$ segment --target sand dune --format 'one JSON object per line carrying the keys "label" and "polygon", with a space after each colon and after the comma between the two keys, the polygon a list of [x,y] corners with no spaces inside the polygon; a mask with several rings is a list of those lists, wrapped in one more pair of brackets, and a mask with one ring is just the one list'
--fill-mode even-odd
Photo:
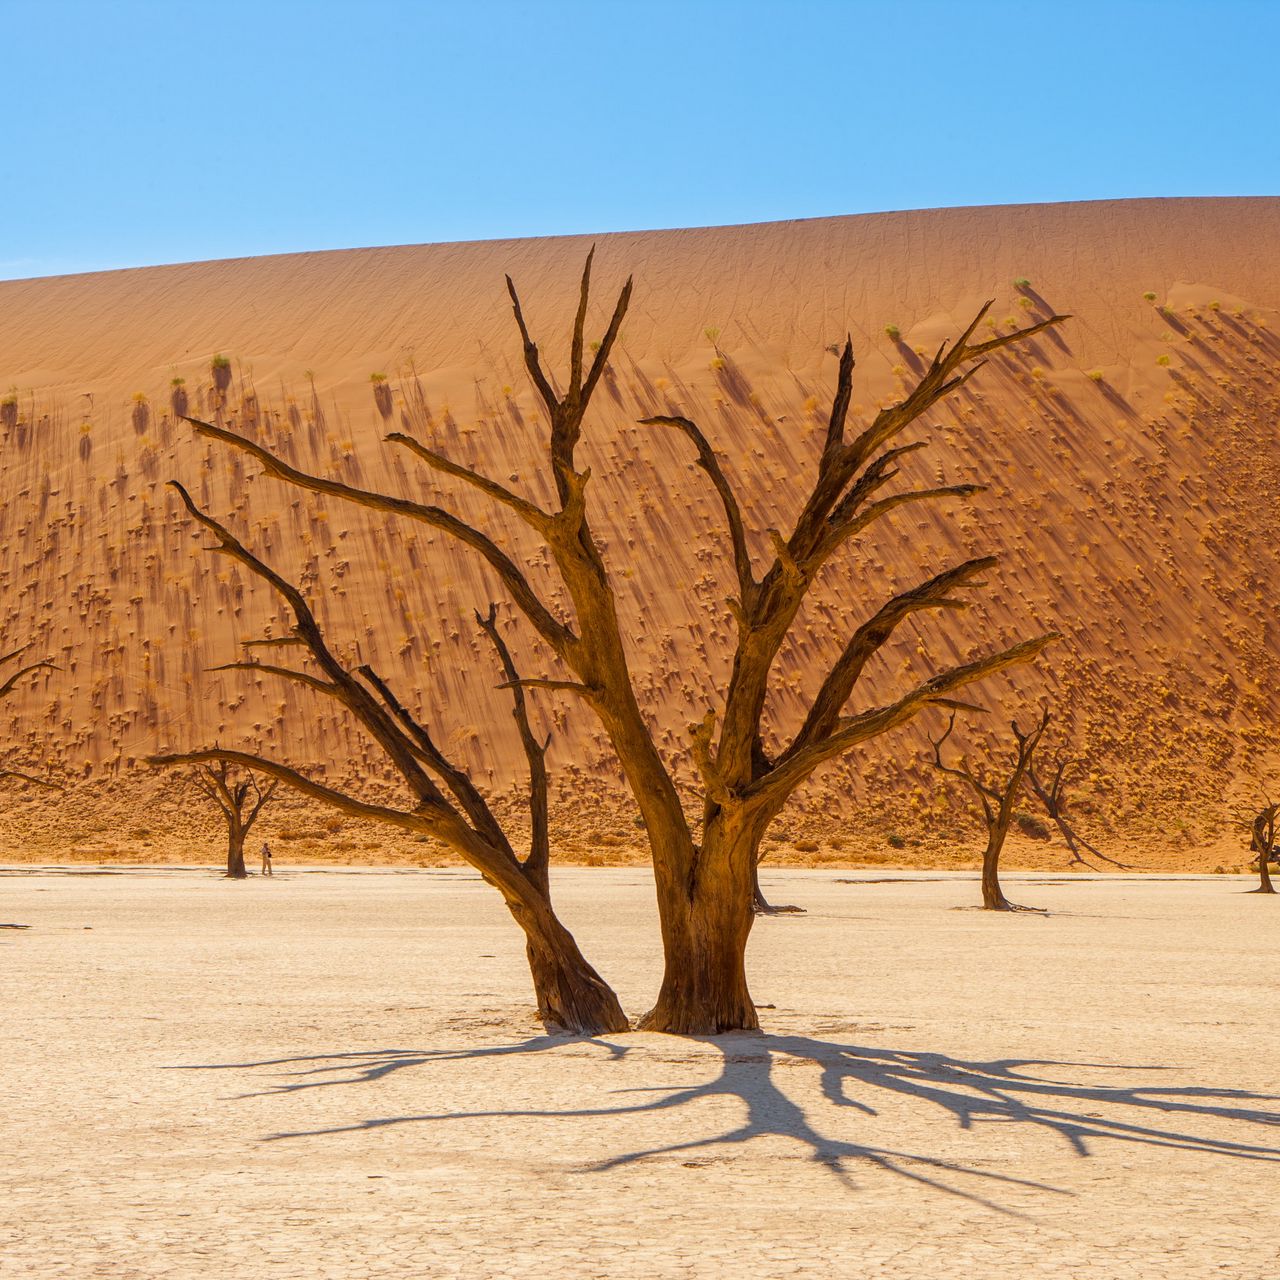
{"label": "sand dune", "polygon": [[[771,725],[785,732],[816,688],[825,657],[892,585],[906,585],[969,554],[999,551],[1002,565],[969,615],[908,630],[877,673],[877,691],[1049,626],[1065,635],[1047,662],[985,691],[993,713],[968,739],[979,750],[1013,714],[1047,697],[1082,768],[1082,813],[1155,865],[1214,860],[1232,806],[1274,778],[1280,661],[1272,598],[1277,578],[1280,199],[1138,201],[937,211],[598,237],[595,328],[628,272],[637,287],[613,369],[590,425],[593,502],[634,637],[636,678],[671,759],[687,769],[685,724],[711,704],[728,662],[730,577],[715,499],[682,442],[635,426],[644,413],[676,411],[699,419],[743,488],[762,555],[767,527],[786,523],[815,459],[836,365],[829,348],[851,332],[859,360],[854,416],[870,416],[989,297],[995,326],[1059,311],[1075,317],[1056,334],[993,360],[942,413],[911,474],[991,484],[969,509],[896,517],[829,573],[778,669]],[[315,595],[343,650],[382,671],[489,788],[505,793],[518,777],[520,756],[488,652],[470,614],[495,592],[472,560],[438,535],[302,499],[174,424],[175,396],[309,465],[360,483],[440,498],[521,550],[552,601],[564,602],[541,553],[472,494],[453,491],[380,442],[388,427],[407,429],[535,498],[543,496],[539,412],[524,372],[501,276],[515,276],[543,351],[562,367],[577,278],[589,239],[573,237],[280,256],[0,284],[0,484],[0,631],[10,645],[28,637],[62,667],[3,709],[21,758],[67,776],[63,797],[17,793],[0,829],[3,856],[191,852],[211,828],[138,761],[154,749],[244,743],[333,776],[382,777],[376,753],[306,691],[207,673],[247,639],[283,627],[277,602],[207,554],[163,482],[174,477]],[[924,737],[912,729],[829,771],[800,798],[779,843],[809,835],[827,859],[882,845],[889,830],[937,842],[968,829],[919,761]],[[630,847],[636,836],[606,742],[582,709],[543,702],[565,830],[580,851]],[[422,856],[411,844],[350,831],[340,857]],[[530,674],[549,667],[513,616],[509,639]],[[214,356],[231,361],[224,404],[213,389]],[[286,809],[281,824],[315,822]]]}

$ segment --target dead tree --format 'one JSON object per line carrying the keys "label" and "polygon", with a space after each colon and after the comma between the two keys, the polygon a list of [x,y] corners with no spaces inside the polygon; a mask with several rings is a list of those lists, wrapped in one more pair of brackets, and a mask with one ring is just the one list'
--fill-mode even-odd
{"label": "dead tree", "polygon": [[[0,700],[9,697],[18,687],[23,678],[38,671],[54,671],[58,669],[51,661],[42,660],[21,666],[9,674],[0,684]],[[0,781],[13,779],[54,790],[61,790],[57,784],[18,768],[0,767]],[[27,650],[25,646],[0,656],[0,669],[22,655]]]}
{"label": "dead tree", "polygon": [[939,772],[960,779],[978,800],[987,831],[987,841],[983,856],[981,886],[984,909],[1002,911],[1033,911],[1038,909],[1018,906],[1005,897],[999,881],[999,860],[1012,819],[1015,803],[1033,759],[1035,750],[1050,720],[1050,712],[1046,707],[1038,725],[1026,734],[1022,733],[1015,721],[1010,723],[1018,747],[1013,768],[1006,778],[997,783],[975,773],[966,756],[961,756],[957,764],[948,766],[942,759],[942,748],[954,729],[957,712],[953,709],[945,732],[936,740],[931,739],[933,750],[932,766]]}
{"label": "dead tree", "polygon": [[1276,850],[1278,817],[1280,817],[1280,804],[1273,804],[1269,802],[1250,821],[1251,839],[1251,851],[1257,855],[1259,874],[1259,885],[1251,893],[1272,894],[1276,892],[1270,875],[1269,864],[1273,859]]}
{"label": "dead tree", "polygon": [[710,442],[695,423],[683,417],[647,417],[644,424],[678,431],[689,440],[723,507],[738,589],[728,605],[737,626],[731,679],[700,722],[690,726],[690,743],[700,782],[701,825],[689,824],[673,772],[659,750],[631,679],[615,593],[586,507],[590,471],[578,467],[576,453],[588,407],[607,365],[631,297],[631,280],[622,287],[602,337],[587,362],[584,338],[593,254],[588,254],[572,328],[567,376],[558,384],[532,339],[515,285],[507,281],[528,375],[549,416],[548,467],[556,498],[549,510],[398,431],[386,437],[433,470],[474,488],[521,519],[546,546],[570,599],[572,615],[566,622],[543,602],[522,569],[490,536],[444,509],[302,472],[252,441],[212,424],[190,420],[199,434],[247,452],[271,475],[292,485],[440,529],[476,553],[501,582],[512,601],[573,678],[522,682],[575,695],[594,711],[611,742],[648,831],[666,964],[657,1003],[639,1024],[647,1029],[694,1034],[758,1027],[743,957],[752,922],[756,865],[763,836],[790,796],[822,765],[864,742],[898,727],[971,682],[1034,658],[1053,637],[1041,636],[938,674],[882,705],[845,712],[866,667],[905,619],[923,611],[964,608],[960,594],[996,562],[990,556],[957,565],[871,609],[827,674],[799,732],[777,750],[766,749],[765,724],[774,661],[822,567],[889,513],[909,504],[970,497],[982,486],[961,484],[880,494],[899,473],[898,463],[927,442],[893,442],[974,375],[986,355],[1058,323],[1061,315],[980,342],[974,338],[991,304],[983,306],[954,345],[943,344],[912,392],[847,440],[854,360],[851,340],[845,343],[824,445],[792,531],[765,530],[770,548],[760,569],[740,503]]}
{"label": "dead tree", "polygon": [[[43,670],[50,671],[58,669],[52,662],[42,660],[19,667],[0,682],[0,700],[10,696],[18,687],[23,678],[30,674]],[[0,781],[16,780],[53,790],[61,790],[57,784],[20,768],[0,767]],[[26,650],[25,646],[0,656],[0,669],[21,656]],[[19,929],[27,926],[3,923],[0,927]]]}
{"label": "dead tree", "polygon": [[[425,726],[368,664],[349,670],[335,655],[303,593],[251,552],[224,525],[200,510],[180,483],[170,482],[195,520],[217,540],[213,550],[234,559],[267,584],[284,600],[293,616],[292,632],[282,642],[303,649],[319,674],[251,659],[228,664],[220,670],[244,670],[297,682],[343,705],[381,748],[407,788],[411,801],[405,808],[373,803],[311,779],[297,769],[259,755],[215,748],[149,757],[153,765],[171,767],[221,762],[262,773],[346,814],[383,821],[437,839],[457,852],[501,893],[510,912],[523,931],[540,1016],[548,1023],[583,1034],[624,1030],[630,1026],[614,993],[582,955],[571,934],[557,918],[548,891],[548,846],[544,834],[521,859],[487,802],[465,771],[444,756]],[[537,778],[529,791],[535,831],[546,831],[546,790],[544,764],[539,751],[530,755],[531,772]],[[517,704],[517,719],[527,729],[520,680],[496,631],[491,607],[486,629],[495,641]]]}
{"label": "dead tree", "polygon": [[228,847],[225,878],[241,880],[248,877],[244,859],[244,847],[248,834],[279,785],[277,778],[263,788],[252,771],[236,770],[228,761],[220,760],[213,764],[200,765],[194,772],[193,781],[197,789],[214,801],[223,813],[228,829]]}
{"label": "dead tree", "polygon": [[1071,856],[1067,866],[1080,865],[1096,870],[1079,852],[1082,847],[1095,857],[1121,869],[1128,869],[1128,865],[1101,853],[1097,848],[1076,833],[1065,815],[1067,804],[1063,791],[1064,777],[1069,766],[1064,757],[1060,757],[1055,762],[1054,773],[1049,785],[1045,786],[1032,761],[1027,767],[1027,780],[1033,792],[1043,805],[1048,816],[1055,824],[1066,842]]}

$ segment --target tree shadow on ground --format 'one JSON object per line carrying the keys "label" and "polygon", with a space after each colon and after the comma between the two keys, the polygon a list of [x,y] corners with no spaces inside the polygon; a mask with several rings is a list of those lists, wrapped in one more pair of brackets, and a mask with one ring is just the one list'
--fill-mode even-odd
{"label": "tree shadow on ground", "polygon": [[[515,1108],[375,1117],[326,1128],[272,1133],[263,1139],[270,1142],[470,1119],[596,1120],[667,1113],[713,1098],[738,1099],[745,1119],[724,1132],[636,1149],[589,1164],[586,1171],[607,1171],[652,1158],[737,1146],[770,1136],[790,1139],[852,1189],[850,1167],[862,1162],[1005,1213],[1015,1212],[990,1197],[1003,1188],[1070,1194],[1049,1184],[916,1152],[880,1147],[822,1133],[815,1119],[783,1089],[780,1079],[796,1066],[816,1068],[830,1121],[850,1112],[873,1118],[884,1104],[903,1098],[950,1118],[962,1130],[1012,1125],[1049,1134],[1082,1159],[1105,1141],[1251,1161],[1280,1162],[1280,1146],[1218,1135],[1223,1122],[1280,1130],[1280,1096],[1196,1085],[1086,1083],[1084,1073],[1167,1072],[1175,1068],[1032,1059],[965,1060],[945,1054],[841,1043],[804,1036],[745,1034],[669,1041],[673,1049],[687,1043],[689,1067],[720,1066],[715,1078],[683,1087],[666,1085],[616,1090],[635,1099],[597,1107]],[[285,1070],[285,1080],[243,1098],[374,1083],[395,1072],[439,1064],[552,1053],[600,1054],[607,1063],[652,1052],[652,1042],[542,1034],[514,1043],[477,1048],[428,1050],[385,1049],[178,1068],[185,1070]]]}

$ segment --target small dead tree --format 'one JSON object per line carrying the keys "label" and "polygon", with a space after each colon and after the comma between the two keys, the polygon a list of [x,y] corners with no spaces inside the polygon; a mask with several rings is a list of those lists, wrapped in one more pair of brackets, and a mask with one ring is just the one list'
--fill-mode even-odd
{"label": "small dead tree", "polygon": [[189,513],[217,542],[211,549],[240,563],[283,599],[293,616],[291,635],[262,643],[300,647],[318,669],[318,673],[248,659],[227,664],[217,670],[243,670],[296,682],[340,703],[380,746],[409,791],[410,803],[402,807],[373,803],[313,780],[295,768],[258,755],[218,748],[152,756],[148,762],[161,768],[225,763],[269,776],[344,813],[387,822],[416,833],[432,836],[456,851],[501,893],[511,914],[526,935],[526,949],[541,1017],[547,1022],[583,1034],[625,1030],[630,1026],[613,991],[588,963],[553,909],[549,889],[545,760],[528,724],[521,681],[497,632],[495,607],[481,622],[498,651],[507,687],[512,690],[516,718],[530,763],[530,802],[534,840],[528,854],[521,859],[491,808],[465,771],[444,756],[424,724],[402,703],[383,678],[366,663],[351,671],[335,655],[303,592],[247,549],[224,525],[199,509],[183,486],[170,481]]}
{"label": "small dead tree", "polygon": [[[622,287],[602,337],[588,362],[584,337],[594,250],[587,258],[571,332],[568,373],[560,380],[545,366],[511,277],[506,282],[530,380],[549,422],[547,460],[556,500],[548,510],[400,431],[386,437],[438,473],[470,486],[520,519],[544,543],[569,596],[572,618],[564,620],[542,600],[520,565],[492,537],[443,509],[301,471],[253,441],[213,424],[187,419],[200,435],[249,453],[272,476],[290,485],[438,528],[479,555],[571,679],[542,678],[522,683],[574,695],[588,705],[605,729],[644,821],[655,879],[665,964],[658,1000],[639,1025],[649,1030],[704,1035],[759,1026],[745,971],[745,948],[753,922],[757,864],[764,835],[791,796],[823,764],[903,724],[964,686],[1036,656],[1055,637],[1044,635],[939,673],[885,703],[845,712],[866,669],[904,620],[921,612],[965,608],[962,596],[996,561],[986,556],[953,567],[869,610],[830,668],[800,728],[787,742],[767,747],[769,702],[775,661],[824,565],[888,514],[906,505],[968,498],[983,487],[965,483],[881,493],[900,473],[899,463],[928,442],[894,442],[972,377],[989,354],[1062,322],[1059,315],[980,341],[975,337],[991,304],[982,307],[954,344],[943,344],[912,391],[847,438],[855,362],[851,339],[844,346],[824,442],[792,531],[752,530],[713,445],[694,421],[673,415],[644,418],[644,425],[678,431],[689,441],[723,508],[738,591],[726,604],[737,626],[731,677],[724,691],[706,690],[711,710],[689,730],[699,781],[700,825],[688,822],[675,772],[660,751],[629,670],[626,633],[600,545],[588,515],[589,470],[579,467],[576,454],[591,398],[603,377],[632,295],[632,281]],[[752,544],[766,542],[770,549],[760,567]]]}
{"label": "small dead tree", "polygon": [[946,731],[936,740],[930,739],[933,749],[932,765],[938,772],[960,779],[978,800],[987,831],[987,841],[983,856],[981,886],[984,909],[1002,911],[1038,911],[1011,903],[1004,895],[999,878],[999,860],[1013,816],[1015,802],[1022,787],[1036,748],[1050,720],[1050,712],[1046,707],[1038,725],[1027,733],[1021,732],[1016,722],[1010,723],[1018,748],[1012,770],[1002,781],[997,782],[976,773],[965,756],[961,756],[955,765],[947,765],[942,758],[942,749],[955,727],[956,709],[952,710]]}
{"label": "small dead tree", "polygon": [[1043,805],[1047,815],[1054,822],[1067,845],[1071,856],[1067,866],[1080,865],[1096,870],[1080,853],[1081,848],[1087,850],[1091,855],[1120,869],[1129,869],[1127,865],[1102,853],[1097,848],[1076,833],[1066,815],[1067,801],[1063,790],[1064,778],[1070,766],[1063,756],[1059,756],[1055,762],[1053,775],[1048,785],[1044,784],[1033,761],[1028,764],[1027,780],[1033,792]]}
{"label": "small dead tree", "polygon": [[[23,678],[38,671],[55,671],[59,669],[49,660],[41,660],[18,667],[0,682],[0,700],[7,698],[15,692]],[[20,769],[4,767],[0,769],[0,781],[14,779],[56,790],[60,789],[56,784]],[[23,646],[6,654],[0,655],[0,668],[5,667],[26,652],[28,646]]]}
{"label": "small dead tree", "polygon": [[1270,875],[1269,864],[1275,856],[1277,841],[1277,827],[1280,820],[1280,804],[1268,803],[1253,817],[1249,824],[1251,832],[1251,851],[1257,855],[1259,875],[1259,885],[1251,893],[1272,894],[1276,892]]}
{"label": "small dead tree", "polygon": [[[24,665],[11,672],[0,684],[0,700],[9,697],[18,687],[23,678],[38,671],[51,671],[59,669],[51,662],[43,660]],[[0,781],[16,780],[52,790],[62,790],[57,784],[25,770],[8,766],[0,768]],[[0,668],[3,668],[26,652],[26,645],[0,656]],[[27,927],[22,925],[4,924],[0,927],[17,929]]]}
{"label": "small dead tree", "polygon": [[254,771],[236,769],[227,760],[219,760],[215,763],[197,766],[192,779],[197,789],[214,801],[222,812],[227,825],[229,835],[225,878],[241,880],[248,877],[244,857],[244,848],[248,834],[279,785],[278,779],[274,779],[265,787],[261,786]]}

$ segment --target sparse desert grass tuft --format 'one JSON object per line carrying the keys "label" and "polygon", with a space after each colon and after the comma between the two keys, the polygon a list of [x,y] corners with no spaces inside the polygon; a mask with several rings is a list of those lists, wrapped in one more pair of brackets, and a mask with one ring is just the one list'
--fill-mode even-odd
{"label": "sparse desert grass tuft", "polygon": [[893,341],[898,341],[901,336],[900,328],[895,324],[886,324],[884,327],[885,334]]}

